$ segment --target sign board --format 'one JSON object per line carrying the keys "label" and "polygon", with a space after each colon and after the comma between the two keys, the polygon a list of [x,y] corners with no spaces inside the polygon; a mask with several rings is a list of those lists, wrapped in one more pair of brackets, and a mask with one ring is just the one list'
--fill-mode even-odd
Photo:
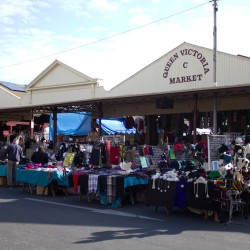
{"label": "sign board", "polygon": [[65,156],[65,158],[63,164],[64,167],[71,167],[73,165],[73,161],[75,156],[75,153],[73,153],[67,152]]}

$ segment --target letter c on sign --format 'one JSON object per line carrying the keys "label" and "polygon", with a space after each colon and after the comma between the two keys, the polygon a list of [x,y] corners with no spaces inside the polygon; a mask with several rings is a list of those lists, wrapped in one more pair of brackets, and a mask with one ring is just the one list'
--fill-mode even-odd
{"label": "letter c on sign", "polygon": [[187,64],[189,63],[185,62],[183,64],[183,68],[187,68]]}

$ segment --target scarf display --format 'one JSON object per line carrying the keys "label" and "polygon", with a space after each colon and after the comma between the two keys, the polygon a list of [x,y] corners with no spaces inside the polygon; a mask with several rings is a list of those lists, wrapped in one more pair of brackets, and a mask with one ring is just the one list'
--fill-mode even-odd
{"label": "scarf display", "polygon": [[98,180],[98,175],[90,174],[88,180],[88,192],[91,193],[95,193],[97,192]]}

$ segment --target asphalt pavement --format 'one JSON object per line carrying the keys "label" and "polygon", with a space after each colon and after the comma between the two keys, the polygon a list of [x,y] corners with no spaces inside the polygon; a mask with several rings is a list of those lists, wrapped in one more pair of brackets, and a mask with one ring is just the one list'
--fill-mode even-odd
{"label": "asphalt pavement", "polygon": [[142,203],[137,203],[133,205],[128,202],[124,203],[121,208],[115,209],[111,209],[101,204],[97,199],[89,203],[85,197],[80,201],[78,195],[66,195],[62,193],[58,193],[55,197],[51,196],[43,196],[29,193],[28,189],[23,192],[21,187],[10,189],[0,186],[0,249],[7,250],[30,250],[51,249],[55,250],[76,249],[95,249],[134,250],[148,249],[153,250],[164,249],[179,250],[183,249],[192,250],[198,249],[245,250],[250,250],[250,218],[246,220],[241,215],[235,215],[231,223],[224,225],[214,221],[212,216],[205,220],[203,216],[179,209],[174,208],[171,214],[167,215],[164,207],[159,207],[157,213],[154,206],[147,206]]}

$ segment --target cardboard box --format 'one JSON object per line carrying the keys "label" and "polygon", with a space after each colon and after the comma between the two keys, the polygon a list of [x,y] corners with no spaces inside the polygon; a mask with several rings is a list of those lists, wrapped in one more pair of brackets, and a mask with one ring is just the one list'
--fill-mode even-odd
{"label": "cardboard box", "polygon": [[39,195],[49,195],[49,191],[48,187],[37,186],[36,189],[36,194]]}
{"label": "cardboard box", "polygon": [[5,186],[7,184],[7,180],[5,176],[0,176],[0,186]]}

